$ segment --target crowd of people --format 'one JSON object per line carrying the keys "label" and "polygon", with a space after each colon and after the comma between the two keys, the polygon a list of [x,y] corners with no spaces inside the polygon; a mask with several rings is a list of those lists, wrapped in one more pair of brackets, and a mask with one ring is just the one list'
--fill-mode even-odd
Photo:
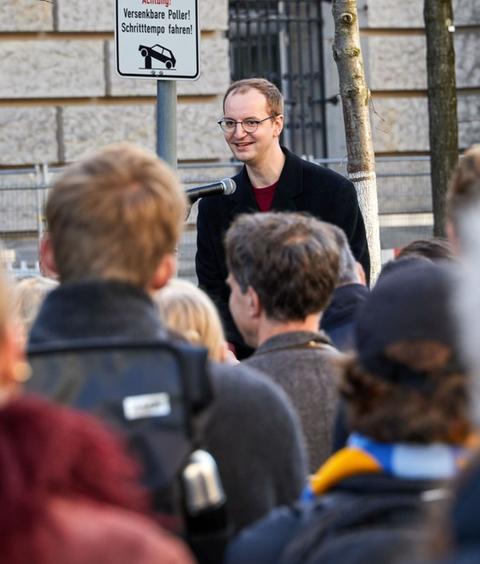
{"label": "crowd of people", "polygon": [[[474,276],[475,247],[469,225],[480,216],[480,147],[472,147],[460,160],[448,194],[448,238],[412,242],[384,267],[377,281],[369,287],[368,256],[362,219],[351,183],[325,169],[304,163],[278,145],[284,117],[278,91],[262,80],[236,82],[227,93],[221,127],[232,150],[246,165],[237,179],[240,193],[205,198],[199,210],[198,287],[176,277],[175,255],[187,207],[185,195],[175,173],[153,153],[127,143],[108,146],[67,167],[50,191],[46,208],[47,233],[41,246],[42,262],[49,277],[9,282],[3,272],[0,281],[0,514],[0,560],[8,564],[182,564],[196,562],[207,564],[453,563],[476,562],[480,557],[480,531],[475,514],[480,497],[479,419],[475,399],[480,366],[472,317],[477,316]],[[271,191],[269,204],[254,191]]]}

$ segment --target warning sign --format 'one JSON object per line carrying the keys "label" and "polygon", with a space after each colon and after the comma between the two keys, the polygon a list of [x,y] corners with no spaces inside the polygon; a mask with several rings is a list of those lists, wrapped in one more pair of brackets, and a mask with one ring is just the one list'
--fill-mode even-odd
{"label": "warning sign", "polygon": [[117,73],[124,77],[153,78],[159,80],[196,80],[199,76],[199,32],[197,0],[116,0],[116,19],[115,36]]}

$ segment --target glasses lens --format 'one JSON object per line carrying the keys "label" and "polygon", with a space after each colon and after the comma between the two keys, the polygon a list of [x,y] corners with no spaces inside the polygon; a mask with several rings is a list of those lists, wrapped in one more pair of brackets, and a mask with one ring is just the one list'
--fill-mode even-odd
{"label": "glasses lens", "polygon": [[228,132],[230,132],[234,130],[235,128],[235,122],[234,120],[224,119],[225,120],[221,120],[219,123],[223,131]]}
{"label": "glasses lens", "polygon": [[256,120],[245,120],[243,121],[242,122],[242,126],[244,130],[248,133],[252,133],[257,129],[258,123]]}

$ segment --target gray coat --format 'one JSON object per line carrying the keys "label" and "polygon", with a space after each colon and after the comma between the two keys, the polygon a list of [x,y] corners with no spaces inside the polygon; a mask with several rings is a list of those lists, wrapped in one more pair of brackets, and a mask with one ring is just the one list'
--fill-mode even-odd
{"label": "gray coat", "polygon": [[337,364],[342,355],[332,346],[323,332],[289,332],[272,337],[262,344],[251,357],[241,363],[260,370],[284,390],[297,412],[303,428],[309,457],[309,470],[314,473],[331,453],[332,431],[337,406],[339,371]]}

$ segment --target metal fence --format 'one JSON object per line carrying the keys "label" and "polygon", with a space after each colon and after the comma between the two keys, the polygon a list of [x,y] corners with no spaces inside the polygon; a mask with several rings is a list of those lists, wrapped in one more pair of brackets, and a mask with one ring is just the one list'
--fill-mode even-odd
{"label": "metal fence", "polygon": [[[430,186],[430,165],[428,157],[396,158],[377,158],[377,177],[380,217],[381,247],[388,254],[388,250],[405,245],[415,239],[432,236],[433,225]],[[7,263],[16,275],[21,276],[38,272],[38,242],[44,228],[43,215],[48,190],[61,169],[40,165],[23,169],[0,170],[0,237],[7,252],[5,257]],[[241,163],[226,162],[201,164],[179,165],[179,174],[185,187],[207,183],[236,173]],[[197,205],[191,209],[179,247],[179,276],[195,281],[194,258],[196,247],[196,223]],[[346,161],[339,159],[320,159],[314,161],[346,175]]]}

